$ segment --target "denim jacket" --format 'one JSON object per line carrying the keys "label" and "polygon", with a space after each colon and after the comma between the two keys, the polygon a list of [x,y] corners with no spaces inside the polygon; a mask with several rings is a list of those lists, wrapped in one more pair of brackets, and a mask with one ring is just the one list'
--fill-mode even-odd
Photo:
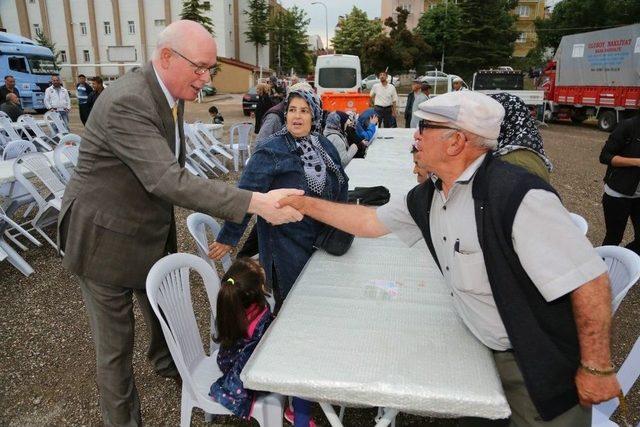
{"label": "denim jacket", "polygon": [[[286,297],[297,277],[314,251],[314,242],[324,225],[308,217],[299,222],[294,222],[275,226],[258,217],[257,225],[260,261],[266,272],[267,282],[272,285],[272,270],[276,271],[278,285],[282,298]],[[318,197],[311,193],[307,185],[302,162],[293,139],[289,134],[273,136],[259,144],[257,149],[252,155],[238,183],[238,187],[246,190],[262,192],[282,188],[294,188],[304,190],[306,195]],[[322,195],[323,199],[334,201],[347,202],[348,179],[341,165],[339,156],[335,148],[324,136],[318,135],[319,141],[344,176],[343,184],[339,184],[338,177],[327,167],[326,184]],[[246,228],[251,215],[246,215],[241,225],[226,221],[216,241],[227,245],[236,246]]]}

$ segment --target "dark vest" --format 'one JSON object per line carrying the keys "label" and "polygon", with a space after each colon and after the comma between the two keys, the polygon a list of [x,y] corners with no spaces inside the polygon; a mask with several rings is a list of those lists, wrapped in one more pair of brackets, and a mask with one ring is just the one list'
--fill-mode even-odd
{"label": "dark vest", "polygon": [[267,116],[270,114],[276,114],[280,119],[281,123],[285,124],[285,112],[286,102],[283,101],[278,103],[269,109],[264,114],[262,118],[261,123],[262,124]]}
{"label": "dark vest", "polygon": [[[530,189],[542,189],[557,194],[554,189],[540,178],[520,168],[487,156],[475,175],[472,191],[474,202],[477,231],[494,299],[512,345],[515,357],[532,400],[543,420],[549,421],[577,404],[578,398],[574,378],[580,359],[578,338],[569,294],[547,303],[523,268],[513,247],[511,236],[514,219],[523,198]],[[431,237],[429,218],[435,186],[431,179],[412,189],[407,196],[407,205],[412,217],[421,230],[431,254],[440,268]]]}

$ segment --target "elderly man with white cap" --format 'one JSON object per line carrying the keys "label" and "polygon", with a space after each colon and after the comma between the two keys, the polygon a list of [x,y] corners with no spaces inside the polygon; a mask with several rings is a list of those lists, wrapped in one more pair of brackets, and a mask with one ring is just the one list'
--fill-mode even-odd
{"label": "elderly man with white cap", "polygon": [[458,91],[469,90],[462,84],[464,83],[463,79],[459,77],[455,77],[452,81],[452,87],[453,91]]}
{"label": "elderly man with white cap", "polygon": [[[607,268],[589,242],[573,224],[554,189],[537,176],[487,155],[496,145],[504,110],[500,104],[486,95],[470,91],[461,91],[441,95],[422,103],[415,115],[422,119],[415,135],[418,163],[439,177],[416,186],[406,195],[394,196],[388,204],[376,209],[355,205],[338,204],[301,196],[285,198],[279,203],[293,206],[304,214],[361,237],[377,237],[393,232],[409,246],[424,238],[430,253],[440,268],[450,292],[453,306],[471,332],[492,351],[512,413],[511,426],[590,426],[590,405],[615,397],[620,390],[610,356],[611,298]],[[460,425],[492,425],[490,420],[460,420]]]}

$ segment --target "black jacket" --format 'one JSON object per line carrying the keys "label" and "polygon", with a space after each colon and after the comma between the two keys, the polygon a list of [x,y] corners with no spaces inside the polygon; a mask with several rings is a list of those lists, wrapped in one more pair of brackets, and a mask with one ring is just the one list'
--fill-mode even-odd
{"label": "black jacket", "polygon": [[640,113],[634,117],[622,121],[610,135],[601,152],[600,157],[600,162],[609,166],[604,177],[604,181],[611,189],[622,194],[630,196],[634,194],[640,182],[640,167],[618,167],[612,166],[611,162],[614,156],[619,156],[633,158],[640,158]]}
{"label": "black jacket", "polygon": [[16,88],[11,92],[6,88],[6,85],[2,85],[1,87],[0,85],[0,104],[4,103],[6,99],[7,94],[9,93],[15,93],[18,97],[19,98],[20,97],[19,90]]}
{"label": "black jacket", "polygon": [[[580,357],[577,333],[570,297],[566,295],[551,302],[545,300],[524,270],[514,249],[511,237],[513,221],[522,200],[530,189],[542,189],[556,193],[554,189],[540,178],[520,168],[487,156],[474,177],[472,190],[478,236],[494,299],[512,345],[515,357],[532,400],[543,420],[549,421],[577,404],[578,400],[574,377],[579,365]],[[407,196],[407,204],[412,217],[421,230],[433,258],[440,267],[431,237],[429,222],[430,209],[435,187],[431,179],[416,187]]]}
{"label": "black jacket", "polygon": [[409,127],[410,121],[411,123],[412,113],[412,109],[415,96],[415,93],[412,91],[408,94],[405,109],[404,116],[406,124],[406,127]]}
{"label": "black jacket", "polygon": [[15,104],[11,102],[6,101],[0,105],[0,110],[6,113],[10,118],[15,123],[23,113],[23,109],[19,104]]}

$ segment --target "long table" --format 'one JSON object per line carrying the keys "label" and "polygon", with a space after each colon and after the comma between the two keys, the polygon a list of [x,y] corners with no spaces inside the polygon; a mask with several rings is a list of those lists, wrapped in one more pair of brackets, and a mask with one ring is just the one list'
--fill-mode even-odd
{"label": "long table", "polygon": [[[318,250],[311,258],[300,275],[277,317],[243,370],[241,377],[246,387],[306,398],[320,403],[331,424],[338,427],[342,423],[330,404],[385,408],[376,425],[387,426],[399,411],[439,417],[476,416],[495,419],[508,417],[510,413],[490,351],[469,332],[454,310],[449,291],[423,240],[410,249],[392,234],[378,239],[356,238],[349,252],[339,258]],[[365,160],[352,160],[347,169],[351,187],[385,185],[393,195],[403,195],[416,184],[410,151],[413,138],[410,129],[379,130]]]}

